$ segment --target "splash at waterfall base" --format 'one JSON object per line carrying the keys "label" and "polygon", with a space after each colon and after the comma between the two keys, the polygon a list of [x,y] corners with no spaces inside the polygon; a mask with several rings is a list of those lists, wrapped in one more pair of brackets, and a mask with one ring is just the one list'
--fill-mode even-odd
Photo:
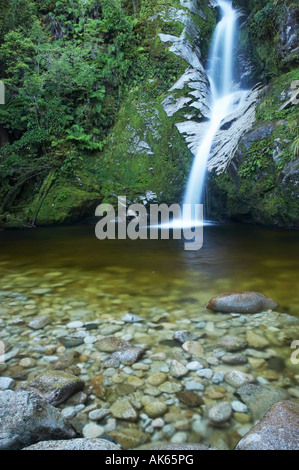
{"label": "splash at waterfall base", "polygon": [[131,204],[127,210],[126,197],[122,196],[118,198],[118,213],[116,218],[115,209],[111,204],[101,204],[96,208],[95,215],[102,218],[96,225],[95,230],[96,237],[100,240],[110,239],[111,240],[118,239],[123,240],[127,238],[134,240],[140,239],[145,240],[149,239],[154,240],[159,239],[160,232],[160,239],[169,240],[171,232],[173,240],[188,240],[184,244],[184,249],[187,251],[199,250],[203,245],[203,204],[197,204],[193,206],[185,203],[182,207],[178,204],[172,204],[170,207],[165,204],[150,204],[148,213],[146,207],[142,204]]}

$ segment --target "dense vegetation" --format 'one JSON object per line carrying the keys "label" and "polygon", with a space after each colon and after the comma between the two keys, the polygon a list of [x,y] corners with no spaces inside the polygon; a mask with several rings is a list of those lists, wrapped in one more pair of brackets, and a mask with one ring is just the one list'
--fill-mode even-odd
{"label": "dense vegetation", "polygon": [[[62,180],[62,188],[57,197],[65,200],[69,196],[63,188],[68,179],[80,188],[82,172],[87,176],[98,172],[98,180],[87,181],[96,194],[100,195],[100,186],[104,181],[105,156],[98,156],[107,143],[107,136],[116,119],[121,106],[132,89],[151,79],[155,82],[150,94],[157,96],[169,87],[184,69],[181,63],[155,39],[156,33],[164,27],[164,32],[180,34],[179,24],[171,22],[165,24],[157,17],[155,21],[147,21],[159,8],[159,1],[142,0],[68,0],[60,1],[0,0],[0,61],[1,79],[6,83],[6,105],[0,107],[0,130],[1,162],[0,169],[2,210],[5,214],[25,199],[30,212],[23,217],[34,222],[43,198],[54,181]],[[26,198],[26,187],[29,199],[38,191],[38,199],[30,202]],[[167,0],[163,5],[177,3]]]}
{"label": "dense vegetation", "polygon": [[[0,78],[6,84],[6,104],[0,106],[0,221],[6,226],[19,226],[27,223],[48,224],[75,221],[93,213],[93,208],[103,200],[114,201],[116,195],[126,195],[131,201],[151,189],[160,202],[180,202],[192,158],[184,140],[175,127],[175,119],[167,117],[161,105],[167,91],[186,69],[186,62],[169,51],[168,46],[160,41],[158,32],[180,36],[185,26],[170,11],[175,9],[185,12],[184,0],[0,0]],[[298,157],[298,117],[294,107],[280,112],[279,92],[288,94],[292,80],[297,79],[298,53],[288,51],[284,35],[289,25],[289,11],[297,21],[299,8],[295,2],[278,0],[234,0],[244,13],[239,41],[243,50],[251,51],[251,60],[254,66],[252,81],[273,82],[256,113],[260,122],[285,120],[288,126],[274,126],[275,132],[257,142],[243,154],[238,171],[238,185],[242,192],[237,194],[231,174],[218,178],[210,200],[218,200],[213,215],[234,215],[247,193],[256,206],[266,207],[256,188],[256,178],[265,180],[265,188],[281,184],[281,173],[288,164]],[[196,0],[200,14],[187,13],[202,33],[190,39],[200,49],[204,60],[207,54],[217,14],[206,0]],[[264,220],[267,224],[283,204],[285,195],[278,194],[280,205],[270,200],[271,209]],[[277,137],[281,140],[281,155],[272,172],[272,157]]]}

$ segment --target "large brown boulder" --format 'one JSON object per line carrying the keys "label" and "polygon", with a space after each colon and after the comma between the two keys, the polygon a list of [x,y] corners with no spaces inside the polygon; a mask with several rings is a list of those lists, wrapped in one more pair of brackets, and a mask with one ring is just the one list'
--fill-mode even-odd
{"label": "large brown boulder", "polygon": [[214,297],[206,304],[206,308],[215,311],[226,313],[258,313],[267,310],[273,310],[278,307],[278,303],[263,294],[257,292],[249,291],[237,291],[220,294]]}
{"label": "large brown boulder", "polygon": [[239,442],[234,450],[299,450],[299,406],[297,403],[290,401],[281,401],[272,406],[272,407],[266,414]]}

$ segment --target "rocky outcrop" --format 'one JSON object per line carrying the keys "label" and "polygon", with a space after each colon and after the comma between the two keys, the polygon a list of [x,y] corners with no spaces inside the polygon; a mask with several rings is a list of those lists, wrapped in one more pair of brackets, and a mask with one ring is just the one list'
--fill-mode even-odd
{"label": "rocky outcrop", "polygon": [[277,46],[278,55],[284,65],[298,65],[299,61],[298,31],[299,11],[298,5],[293,4],[288,5],[284,1],[284,12],[280,26],[279,33],[279,42]]}
{"label": "rocky outcrop", "polygon": [[299,228],[299,201],[298,192],[299,176],[298,144],[295,131],[297,115],[296,84],[297,71],[295,70],[277,78],[264,90],[256,109],[256,121],[248,131],[242,135],[235,154],[225,173],[217,176],[215,171],[208,178],[210,211],[210,217],[228,217],[236,220],[267,225],[275,225],[293,228]]}
{"label": "rocky outcrop", "polygon": [[[176,120],[180,119],[175,125],[184,138],[190,151],[195,155],[206,132],[210,115],[211,97],[210,84],[204,68],[200,51],[198,47],[194,47],[190,42],[188,31],[188,22],[182,21],[187,25],[180,37],[163,34],[158,35],[163,42],[170,44],[169,50],[186,61],[189,66],[177,82],[170,88],[167,96],[162,103],[164,110],[168,116],[175,116]],[[261,93],[261,87],[257,86],[251,91],[235,91],[234,102],[239,104],[234,107],[234,112],[225,119],[216,135],[208,165],[208,170],[221,173],[227,169],[233,158],[242,135],[250,129],[255,119],[255,107]],[[179,90],[185,89],[183,95]],[[196,37],[191,33],[191,38]]]}
{"label": "rocky outcrop", "polygon": [[238,450],[299,450],[299,406],[297,403],[289,401],[282,401],[275,404],[270,410],[241,440],[237,445],[235,449]]}

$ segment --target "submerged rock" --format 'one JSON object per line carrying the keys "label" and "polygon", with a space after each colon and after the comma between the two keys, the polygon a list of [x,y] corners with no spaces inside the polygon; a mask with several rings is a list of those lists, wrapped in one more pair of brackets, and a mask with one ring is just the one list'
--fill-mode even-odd
{"label": "submerged rock", "polygon": [[29,327],[35,330],[42,329],[49,324],[52,323],[53,319],[51,317],[47,316],[39,316],[41,317],[37,317],[30,321],[28,325]]}
{"label": "submerged rock", "polygon": [[119,338],[117,338],[113,336],[109,336],[101,339],[95,343],[95,347],[100,351],[105,352],[113,352],[118,351],[118,350],[123,348],[127,348],[131,346],[130,343]]}
{"label": "submerged rock", "polygon": [[257,292],[245,291],[238,291],[234,292],[230,292],[221,294],[214,297],[206,304],[206,308],[215,311],[226,313],[258,313],[269,309],[273,310],[278,307],[278,303],[263,294]]}
{"label": "submerged rock", "polygon": [[228,402],[221,402],[223,403],[219,403],[211,408],[208,413],[208,416],[210,420],[213,424],[222,424],[226,422],[231,418],[232,412],[232,408],[230,403]]}
{"label": "submerged rock", "polygon": [[246,348],[247,344],[248,344],[246,340],[240,337],[229,335],[225,335],[217,341],[217,346],[219,346],[229,352],[233,352],[241,350],[245,348]]}
{"label": "submerged rock", "polygon": [[183,343],[191,341],[195,341],[198,339],[198,335],[196,335],[187,330],[181,330],[183,331],[178,331],[174,333],[173,339],[180,344],[185,344]]}
{"label": "submerged rock", "polygon": [[129,429],[124,428],[115,430],[109,432],[109,435],[118,442],[123,450],[130,449],[139,446],[143,444],[147,441],[148,435],[144,432],[140,430],[132,428]]}
{"label": "submerged rock", "polygon": [[281,401],[272,406],[272,407],[266,414],[239,442],[234,450],[299,450],[299,405],[291,401]]}
{"label": "submerged rock", "polygon": [[73,375],[65,372],[53,370],[50,370],[35,377],[32,381],[22,384],[18,387],[18,390],[23,390],[34,391],[40,395],[48,402],[54,406],[57,406],[65,401],[74,394],[82,389],[85,385],[84,381]]}
{"label": "submerged rock", "polygon": [[287,391],[279,387],[266,385],[262,386],[254,384],[247,384],[249,383],[243,385],[237,389],[237,393],[245,404],[246,404],[252,415],[254,420],[259,419],[276,403],[289,398],[289,395]]}
{"label": "submerged rock", "polygon": [[254,377],[250,374],[247,374],[238,370],[229,370],[225,375],[225,381],[232,386],[236,388],[238,388],[247,383],[254,383],[255,381]]}
{"label": "submerged rock", "polygon": [[15,392],[8,390],[0,393],[0,450],[18,450],[42,440],[59,439],[71,439],[77,437],[77,433],[69,423],[65,421],[58,410],[52,406],[40,396],[33,392],[25,391]]}
{"label": "submerged rock", "polygon": [[110,410],[112,414],[115,418],[122,419],[128,421],[136,421],[138,417],[138,415],[136,411],[132,405],[129,399],[125,398],[115,402],[110,408]]}

